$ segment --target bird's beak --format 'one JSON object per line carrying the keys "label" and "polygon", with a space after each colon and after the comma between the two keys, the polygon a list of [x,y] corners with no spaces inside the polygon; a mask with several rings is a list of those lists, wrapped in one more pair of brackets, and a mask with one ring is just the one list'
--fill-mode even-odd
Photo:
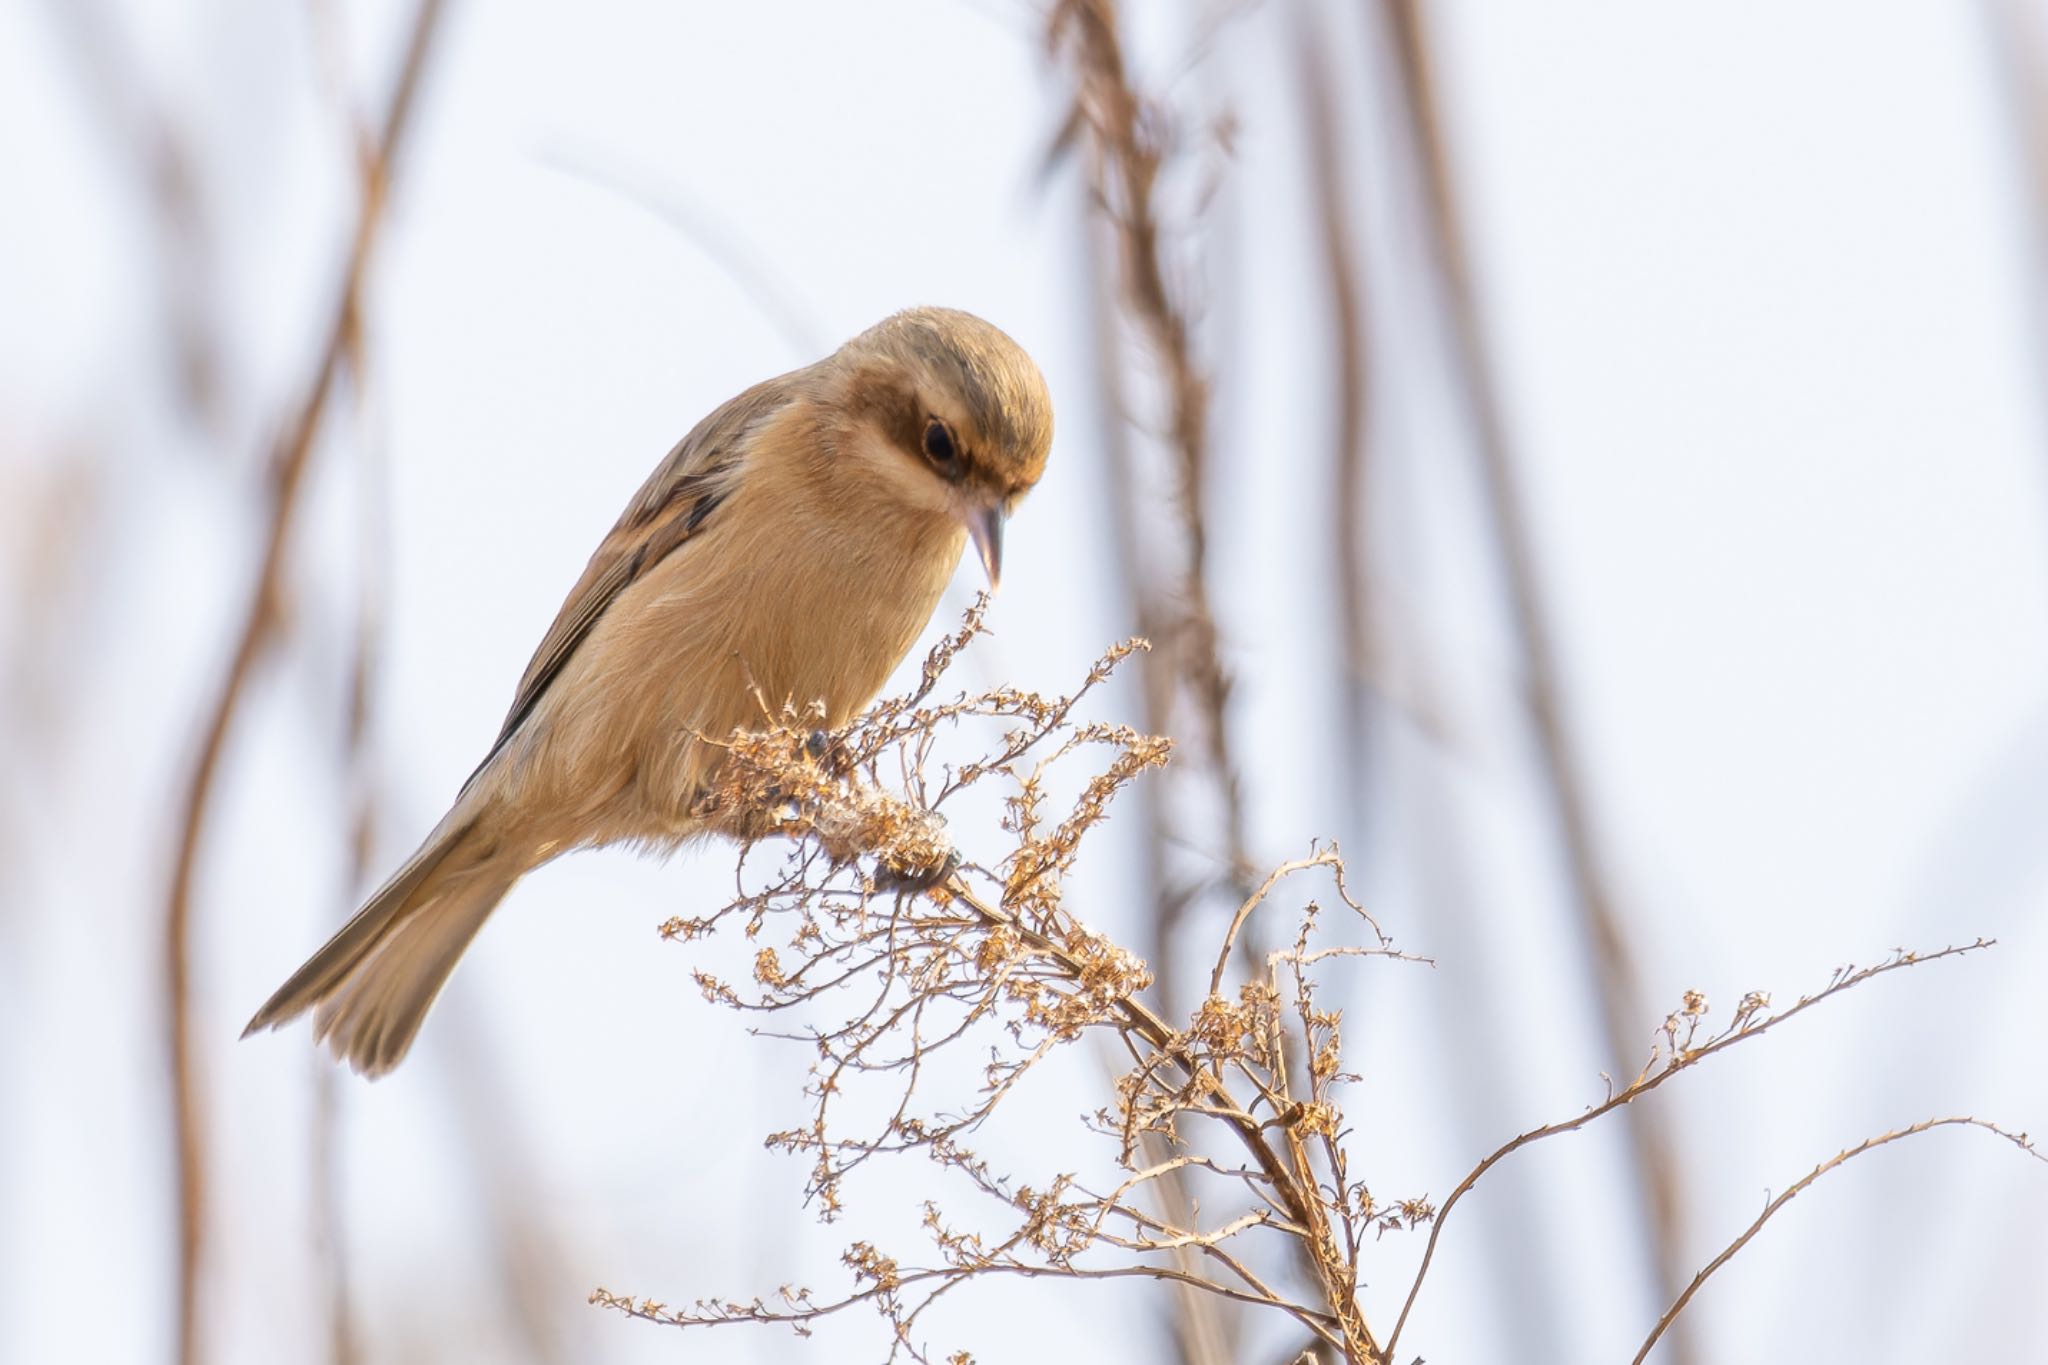
{"label": "bird's beak", "polygon": [[970,510],[965,517],[968,531],[977,549],[991,589],[999,587],[1000,581],[1005,511],[999,502]]}

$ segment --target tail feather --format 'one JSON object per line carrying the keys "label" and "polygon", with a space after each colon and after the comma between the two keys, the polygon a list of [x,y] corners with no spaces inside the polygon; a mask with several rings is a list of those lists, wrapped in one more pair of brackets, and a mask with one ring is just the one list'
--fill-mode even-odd
{"label": "tail feather", "polygon": [[367,1076],[381,1075],[401,1061],[461,955],[493,909],[526,870],[479,832],[475,820],[454,826],[451,818],[254,1016],[243,1035],[280,1026],[313,1007],[316,1034],[338,1058]]}

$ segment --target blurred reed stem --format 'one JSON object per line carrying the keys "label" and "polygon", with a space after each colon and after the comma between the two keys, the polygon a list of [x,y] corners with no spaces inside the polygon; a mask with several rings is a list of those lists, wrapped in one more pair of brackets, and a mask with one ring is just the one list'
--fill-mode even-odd
{"label": "blurred reed stem", "polygon": [[[1231,687],[1211,602],[1205,492],[1210,462],[1209,383],[1197,359],[1187,299],[1169,284],[1155,194],[1165,161],[1164,112],[1146,103],[1132,84],[1112,0],[1060,0],[1048,13],[1047,48],[1070,71],[1075,87],[1068,134],[1079,140],[1099,213],[1117,247],[1114,276],[1125,315],[1147,348],[1165,396],[1164,434],[1174,466],[1173,499],[1179,563],[1167,586],[1140,572],[1137,621],[1156,649],[1143,667],[1165,673],[1166,682],[1146,684],[1187,705],[1218,805],[1218,837],[1194,842],[1216,856],[1235,899],[1242,899],[1252,881],[1240,768],[1228,715]],[[1164,888],[1158,902],[1161,942],[1171,943],[1181,917],[1200,890]],[[1156,724],[1169,716],[1147,715],[1155,730],[1184,730],[1188,727]]]}
{"label": "blurred reed stem", "polygon": [[206,1094],[195,1047],[191,1009],[192,898],[207,815],[227,740],[257,665],[273,644],[293,520],[308,465],[355,342],[365,284],[383,216],[392,168],[410,123],[416,96],[445,7],[443,0],[421,0],[409,30],[402,64],[374,141],[364,148],[363,189],[341,276],[339,294],[316,367],[264,471],[268,503],[264,546],[255,567],[238,637],[224,677],[199,726],[198,749],[182,800],[164,911],[165,1029],[169,1050],[175,1167],[177,1172],[177,1359],[184,1365],[204,1360],[198,1324],[200,1289],[208,1220]]}
{"label": "blurred reed stem", "polygon": [[[1445,298],[1455,363],[1454,381],[1471,420],[1480,461],[1485,514],[1500,555],[1529,714],[1537,746],[1539,775],[1554,816],[1580,929],[1588,948],[1609,1063],[1621,1071],[1640,1050],[1636,1022],[1646,1016],[1640,979],[1619,908],[1603,867],[1588,786],[1569,733],[1562,679],[1526,500],[1472,275],[1466,229],[1451,170],[1428,26],[1416,0],[1381,0],[1380,8],[1394,49],[1409,136],[1423,183],[1420,207]],[[1654,1291],[1666,1302],[1680,1291],[1686,1278],[1680,1250],[1685,1241],[1675,1150],[1666,1125],[1657,1111],[1632,1106],[1627,1115],[1648,1262],[1654,1269]],[[1698,1359],[1690,1335],[1682,1329],[1670,1345],[1675,1365]]]}

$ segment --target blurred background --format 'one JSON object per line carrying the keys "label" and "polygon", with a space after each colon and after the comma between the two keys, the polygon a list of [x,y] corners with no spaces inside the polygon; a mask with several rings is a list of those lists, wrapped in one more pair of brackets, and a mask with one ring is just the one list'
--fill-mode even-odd
{"label": "blurred background", "polygon": [[[751,5],[25,0],[0,12],[0,1318],[6,1361],[771,1361],[880,1359],[874,1322],[855,1317],[809,1341],[749,1328],[689,1337],[585,1306],[594,1286],[679,1302],[839,1283],[839,1250],[923,1197],[916,1169],[884,1176],[831,1228],[800,1207],[801,1165],[758,1141],[802,1113],[803,1049],[759,1040],[699,997],[688,968],[734,950],[661,944],[653,927],[721,901],[731,854],[579,853],[528,878],[482,936],[402,1070],[373,1086],[331,1070],[299,1028],[238,1043],[246,1017],[425,832],[494,735],[518,673],[592,547],[674,439],[722,399],[915,302],[976,310],[1038,357],[1059,407],[1051,472],[1013,524],[1004,590],[964,681],[1066,690],[1110,641],[1144,630],[1161,648],[1098,700],[1098,714],[1176,734],[1182,756],[1096,837],[1073,903],[1158,965],[1173,1009],[1249,874],[1334,837],[1380,922],[1437,966],[1354,973],[1342,993],[1359,1090],[1352,1162],[1383,1198],[1444,1193],[1512,1133],[1576,1113],[1637,1067],[1683,990],[1796,998],[1842,963],[1994,936],[1996,950],[1880,980],[1488,1175],[1450,1232],[1402,1347],[1433,1362],[1625,1360],[1678,1289],[1790,1181],[1863,1136],[1943,1113],[2048,1127],[2039,994],[2048,960],[2048,447],[2043,360],[2048,198],[2048,6],[2013,1],[1679,7],[1271,0],[1260,3],[762,0]],[[2048,1175],[1984,1134],[1948,1129],[1858,1160],[1803,1195],[1703,1291],[1656,1360],[2022,1360],[2048,1353]],[[982,1286],[931,1318],[933,1344],[1002,1360],[1287,1361],[1289,1332],[1122,1283]],[[1083,1064],[982,1145],[1028,1172],[1060,1155],[1103,1080]],[[1365,1313],[1388,1320],[1422,1247],[1413,1233],[1373,1248]],[[964,565],[940,629],[978,586]]]}

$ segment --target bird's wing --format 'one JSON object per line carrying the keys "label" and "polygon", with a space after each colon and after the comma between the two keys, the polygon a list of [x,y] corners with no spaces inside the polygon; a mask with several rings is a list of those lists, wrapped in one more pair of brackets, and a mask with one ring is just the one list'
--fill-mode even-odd
{"label": "bird's wing", "polygon": [[464,785],[466,791],[523,723],[611,603],[632,584],[692,536],[711,518],[732,488],[749,432],[792,399],[791,375],[752,387],[715,410],[685,436],[641,487],[621,517],[596,550],[526,668],[502,728],[488,755]]}

